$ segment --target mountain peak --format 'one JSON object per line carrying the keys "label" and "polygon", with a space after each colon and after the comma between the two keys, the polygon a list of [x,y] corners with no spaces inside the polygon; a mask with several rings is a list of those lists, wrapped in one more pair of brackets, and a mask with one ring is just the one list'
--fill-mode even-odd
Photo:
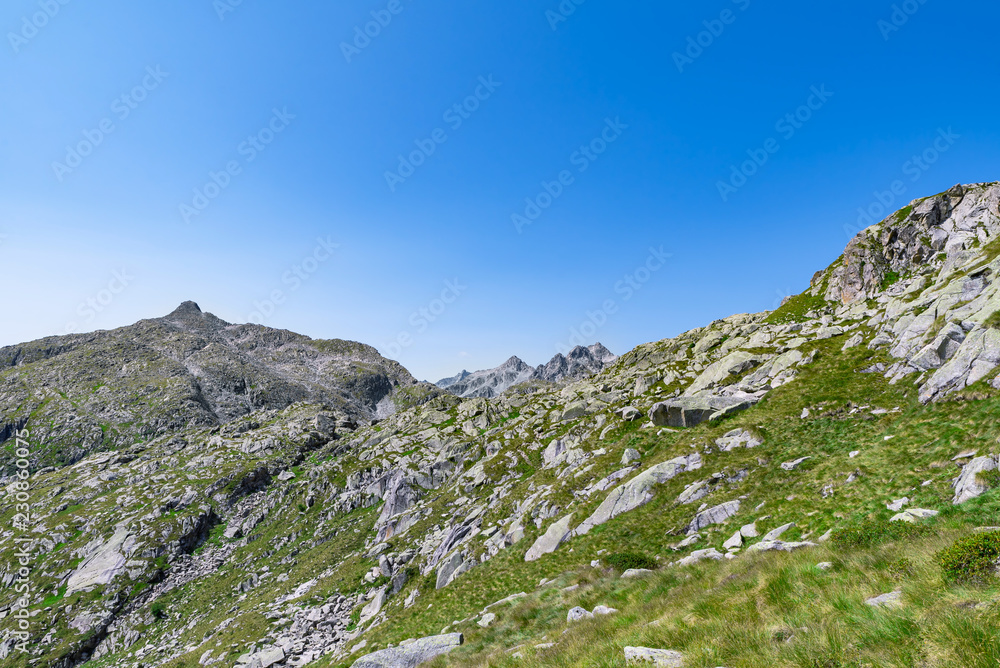
{"label": "mountain peak", "polygon": [[181,303],[168,317],[184,315],[194,315],[192,314],[202,315],[203,313],[199,306],[196,302],[188,300]]}

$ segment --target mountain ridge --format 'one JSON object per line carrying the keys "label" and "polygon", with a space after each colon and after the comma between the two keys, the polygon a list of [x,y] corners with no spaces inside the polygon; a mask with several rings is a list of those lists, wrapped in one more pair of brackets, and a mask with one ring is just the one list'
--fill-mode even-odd
{"label": "mountain ridge", "polygon": [[478,397],[490,398],[498,396],[512,387],[536,381],[555,383],[569,379],[596,374],[618,358],[599,342],[588,346],[577,346],[564,355],[559,353],[545,363],[532,367],[516,356],[512,356],[495,368],[470,372],[464,370],[455,376],[438,381],[435,385],[457,396],[465,398]]}

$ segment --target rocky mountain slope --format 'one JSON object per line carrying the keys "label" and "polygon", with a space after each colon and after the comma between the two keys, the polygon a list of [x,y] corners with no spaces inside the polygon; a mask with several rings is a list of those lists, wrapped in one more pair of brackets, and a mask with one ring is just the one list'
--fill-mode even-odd
{"label": "rocky mountain slope", "polygon": [[544,383],[552,383],[569,379],[585,377],[597,373],[615,361],[617,357],[601,344],[597,343],[590,346],[577,346],[565,355],[559,353],[548,362],[537,367],[530,366],[514,355],[501,365],[492,369],[470,372],[464,370],[455,376],[438,381],[436,385],[454,395],[465,398],[478,397],[492,398],[500,395],[512,387],[537,381]]}
{"label": "rocky mountain slope", "polygon": [[368,422],[437,392],[432,386],[418,384],[400,364],[381,357],[373,347],[346,341],[315,341],[300,335],[256,325],[231,325],[187,302],[169,315],[111,331],[48,338],[0,350],[0,443],[10,439],[14,430],[30,423],[40,447],[33,451],[33,463],[39,466],[72,463],[92,451],[125,447],[191,426],[220,426],[261,409],[280,409],[301,401],[331,406],[342,425]]}
{"label": "rocky mountain slope", "polygon": [[[992,532],[1000,506],[1000,280],[1000,184],[974,184],[922,199],[858,235],[840,258],[774,312],[735,315],[670,339],[638,346],[594,375],[471,399],[428,391],[411,401],[416,385],[389,361],[338,361],[399,379],[392,392],[368,394],[358,410],[372,416],[387,395],[399,408],[376,423],[343,420],[337,406],[306,396],[221,412],[227,419],[187,420],[145,437],[111,443],[71,464],[35,471],[27,482],[7,476],[0,508],[0,662],[16,667],[289,666],[559,666],[994,666],[1000,658],[1000,591],[989,561],[977,580],[941,570],[948,554],[1000,556],[1000,534]],[[17,347],[23,396],[39,402],[94,383],[116,384],[119,338],[90,349],[107,378],[67,372],[82,364],[60,352],[78,339]],[[195,324],[153,323],[146,345],[160,350],[205,323],[213,344],[250,356],[262,337],[290,337],[296,347],[269,344],[268,361],[320,357],[325,345],[262,329],[249,333],[184,309]],[[16,466],[17,447],[44,449],[56,413],[27,412],[7,430],[4,464]],[[240,405],[216,389],[208,406]],[[157,381],[115,389],[123,399]],[[19,553],[31,566],[19,572]]]}

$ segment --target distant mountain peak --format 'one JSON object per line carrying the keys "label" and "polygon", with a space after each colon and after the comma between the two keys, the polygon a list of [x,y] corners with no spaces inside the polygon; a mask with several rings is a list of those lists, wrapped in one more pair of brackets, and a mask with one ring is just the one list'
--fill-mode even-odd
{"label": "distant mountain peak", "polygon": [[463,371],[456,376],[438,381],[437,386],[461,397],[496,397],[512,386],[532,380],[556,382],[569,378],[585,377],[599,372],[618,358],[599,342],[588,347],[578,346],[564,355],[560,353],[544,364],[532,367],[516,356],[512,356],[498,367],[474,372]]}

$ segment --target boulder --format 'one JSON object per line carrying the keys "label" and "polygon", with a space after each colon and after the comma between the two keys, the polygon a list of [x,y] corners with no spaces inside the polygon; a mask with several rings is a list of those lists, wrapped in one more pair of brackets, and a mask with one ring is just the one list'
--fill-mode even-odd
{"label": "boulder", "polygon": [[447,586],[458,577],[473,568],[476,564],[475,559],[465,559],[465,553],[461,551],[457,551],[448,558],[442,561],[438,567],[436,581],[436,589],[441,589]]}
{"label": "boulder", "polygon": [[678,428],[692,427],[721,415],[748,408],[755,404],[757,399],[751,396],[741,398],[724,396],[684,396],[655,404],[650,408],[649,417],[654,425]]}
{"label": "boulder", "polygon": [[791,461],[782,463],[780,466],[783,470],[788,471],[792,471],[798,468],[802,463],[811,458],[812,457],[807,456]]}
{"label": "boulder", "polygon": [[622,466],[628,466],[633,462],[642,458],[639,452],[633,448],[627,448],[623,454],[621,461]]}
{"label": "boulder", "polygon": [[604,523],[613,518],[646,504],[654,498],[652,490],[653,486],[665,483],[683,472],[700,468],[702,464],[700,454],[695,454],[676,458],[654,466],[639,474],[627,482],[612,490],[596,511],[575,530],[576,535],[585,535],[594,527]]}
{"label": "boulder", "polygon": [[577,606],[569,610],[567,616],[567,622],[573,622],[585,619],[590,619],[594,617],[593,613],[581,607]]}
{"label": "boulder", "polygon": [[894,512],[898,512],[909,503],[909,497],[904,497],[893,501],[886,505],[887,509]]}
{"label": "boulder", "polygon": [[682,566],[689,566],[705,560],[722,560],[725,556],[714,548],[707,548],[709,549],[699,550],[694,552],[690,555],[676,562],[677,565]]}
{"label": "boulder", "polygon": [[747,552],[757,552],[780,551],[791,552],[799,549],[818,546],[817,544],[809,541],[792,542],[774,541],[762,541],[747,548]]}
{"label": "boulder", "polygon": [[938,511],[928,509],[912,508],[897,514],[889,520],[893,522],[898,521],[904,521],[914,523],[921,519],[933,517],[939,514]]}
{"label": "boulder", "polygon": [[588,414],[587,402],[580,401],[569,404],[562,413],[561,419],[565,421],[582,417]]}
{"label": "boulder", "polygon": [[442,654],[449,652],[463,644],[464,638],[461,633],[452,633],[419,639],[406,645],[382,650],[360,658],[352,664],[352,668],[413,668]]}
{"label": "boulder", "polygon": [[893,592],[880,595],[866,600],[865,603],[872,607],[897,608],[902,607],[902,592],[899,590]]}
{"label": "boulder", "polygon": [[79,591],[88,591],[98,586],[108,584],[125,570],[128,559],[136,549],[136,538],[129,530],[118,530],[106,543],[91,544],[91,552],[68,579],[66,595]]}
{"label": "boulder", "polygon": [[626,664],[631,665],[648,665],[657,668],[683,668],[684,664],[684,657],[680,652],[669,650],[626,646],[624,649]]}
{"label": "boulder", "polygon": [[528,550],[525,556],[525,561],[529,562],[537,560],[542,556],[550,553],[556,550],[571,534],[570,525],[573,515],[574,514],[570,514],[553,523],[543,535],[538,538],[535,542]]}
{"label": "boulder", "polygon": [[959,477],[954,484],[955,494],[953,500],[955,506],[968,500],[979,496],[987,491],[988,487],[981,478],[980,474],[998,469],[998,457],[990,455],[976,458],[964,466]]}
{"label": "boulder", "polygon": [[621,575],[622,578],[628,578],[643,577],[652,573],[653,571],[649,569],[642,568],[626,569]]}
{"label": "boulder", "polygon": [[709,526],[722,523],[738,513],[740,506],[740,500],[733,500],[707,509],[697,514],[688,526],[687,533],[692,534],[697,532]]}
{"label": "boulder", "polygon": [[736,531],[725,543],[724,541],[723,547],[728,550],[732,550],[737,549],[741,547],[743,543],[743,536],[741,531]]}
{"label": "boulder", "polygon": [[374,596],[371,600],[362,610],[360,617],[359,624],[363,624],[377,615],[387,600],[387,587],[384,586],[377,589]]}
{"label": "boulder", "polygon": [[762,444],[762,441],[756,438],[746,429],[734,429],[727,433],[722,437],[715,440],[715,445],[723,452],[728,452],[739,447],[754,448]]}
{"label": "boulder", "polygon": [[637,408],[630,406],[623,408],[621,412],[623,421],[629,422],[637,420],[641,418],[642,414]]}
{"label": "boulder", "polygon": [[797,525],[793,521],[792,523],[788,523],[778,527],[766,533],[760,542],[769,542],[778,540],[783,533]]}

